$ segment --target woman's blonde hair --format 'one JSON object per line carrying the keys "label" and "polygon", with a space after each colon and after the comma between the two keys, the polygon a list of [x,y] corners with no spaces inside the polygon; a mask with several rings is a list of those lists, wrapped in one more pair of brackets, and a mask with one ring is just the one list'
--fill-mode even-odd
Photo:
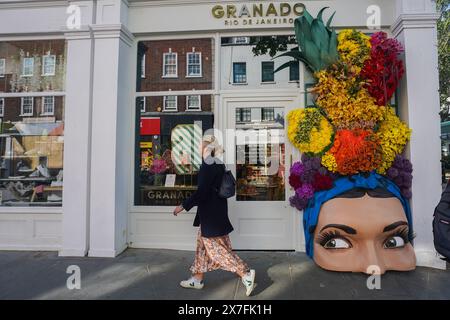
{"label": "woman's blonde hair", "polygon": [[210,155],[213,157],[219,157],[224,153],[224,149],[223,148],[219,143],[214,135],[205,135],[202,140],[206,145],[204,153],[205,155],[205,151],[207,156]]}

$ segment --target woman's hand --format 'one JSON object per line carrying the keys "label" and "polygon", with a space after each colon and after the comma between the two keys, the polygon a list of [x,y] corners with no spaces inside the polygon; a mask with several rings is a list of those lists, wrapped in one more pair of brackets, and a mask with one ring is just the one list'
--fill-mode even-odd
{"label": "woman's hand", "polygon": [[184,210],[183,206],[181,205],[178,206],[174,209],[173,214],[176,216]]}

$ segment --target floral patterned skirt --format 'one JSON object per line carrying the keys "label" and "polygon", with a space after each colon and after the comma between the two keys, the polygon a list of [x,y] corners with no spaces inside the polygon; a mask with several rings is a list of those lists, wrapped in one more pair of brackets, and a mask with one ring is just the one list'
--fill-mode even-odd
{"label": "floral patterned skirt", "polygon": [[210,238],[202,237],[200,229],[199,230],[197,240],[197,245],[195,259],[193,264],[189,270],[194,274],[203,273],[219,269],[236,273],[244,274],[249,271],[249,266],[232,251],[231,243],[229,235]]}

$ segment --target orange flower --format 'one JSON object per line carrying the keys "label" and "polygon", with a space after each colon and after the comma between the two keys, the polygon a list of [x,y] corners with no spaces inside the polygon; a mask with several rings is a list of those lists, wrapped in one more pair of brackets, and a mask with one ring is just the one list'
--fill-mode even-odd
{"label": "orange flower", "polygon": [[380,164],[382,160],[381,151],[376,136],[372,130],[364,130],[360,129],[350,130],[343,130],[337,131],[334,146],[329,151],[335,158],[337,165],[337,172],[343,175],[351,175],[363,172],[369,172],[375,170]]}

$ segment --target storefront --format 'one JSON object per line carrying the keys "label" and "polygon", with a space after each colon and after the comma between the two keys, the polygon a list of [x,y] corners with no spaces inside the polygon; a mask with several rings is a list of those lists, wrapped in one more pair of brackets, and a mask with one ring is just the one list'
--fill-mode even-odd
{"label": "storefront", "polygon": [[[408,74],[396,99],[399,113],[415,132],[408,153],[416,169],[413,193],[427,197],[417,196],[411,200],[417,227],[416,250],[420,265],[438,266],[432,245],[431,222],[433,209],[440,196],[440,151],[435,41],[436,36],[433,0],[363,1],[359,0],[259,2],[97,0],[93,1],[10,1],[0,6],[0,112],[2,123],[0,150],[2,158],[1,166],[0,249],[55,250],[66,256],[115,256],[128,247],[141,248],[193,249],[196,229],[192,228],[192,213],[173,218],[172,208],[196,190],[199,154],[198,145],[203,133],[209,129],[216,129],[226,147],[226,158],[237,179],[237,195],[229,201],[230,217],[235,228],[232,238],[235,249],[304,251],[301,215],[289,206],[290,189],[288,180],[290,165],[301,157],[286,138],[286,115],[291,109],[308,106],[311,102],[308,90],[312,85],[312,77],[302,63],[274,73],[288,58],[273,59],[267,54],[255,56],[253,49],[259,41],[275,36],[286,39],[293,36],[292,22],[307,9],[314,13],[326,5],[337,12],[334,22],[336,28],[355,28],[371,34],[373,23],[404,43]],[[275,145],[267,142],[270,137],[278,141]],[[269,168],[276,161],[277,171]]]}

